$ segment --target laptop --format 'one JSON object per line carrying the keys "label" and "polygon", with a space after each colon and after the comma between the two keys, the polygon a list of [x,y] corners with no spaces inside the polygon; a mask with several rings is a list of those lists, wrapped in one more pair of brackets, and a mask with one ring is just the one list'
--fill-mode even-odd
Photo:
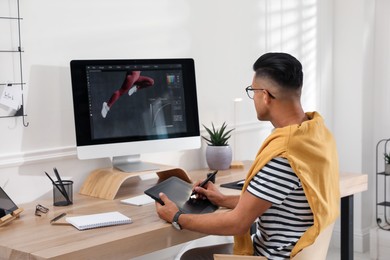
{"label": "laptop", "polygon": [[218,206],[212,204],[209,200],[205,199],[196,199],[190,198],[192,191],[192,184],[188,183],[177,177],[173,176],[144,191],[145,195],[146,194],[162,205],[164,205],[163,201],[159,197],[159,193],[162,192],[167,195],[170,200],[172,200],[183,213],[200,214],[209,213],[213,212],[218,209]]}

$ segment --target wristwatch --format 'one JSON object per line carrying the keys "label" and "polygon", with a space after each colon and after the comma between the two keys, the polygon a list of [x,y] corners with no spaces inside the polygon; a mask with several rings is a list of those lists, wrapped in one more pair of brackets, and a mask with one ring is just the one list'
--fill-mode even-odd
{"label": "wristwatch", "polygon": [[182,228],[178,222],[178,219],[181,214],[184,214],[179,210],[174,216],[172,222],[172,226],[178,230],[181,230]]}

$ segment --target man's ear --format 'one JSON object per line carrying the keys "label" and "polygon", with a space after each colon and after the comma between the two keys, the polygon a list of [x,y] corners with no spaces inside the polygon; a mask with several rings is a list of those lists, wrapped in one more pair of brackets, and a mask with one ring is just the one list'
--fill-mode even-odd
{"label": "man's ear", "polygon": [[271,104],[272,99],[268,92],[266,90],[262,90],[263,92],[263,99],[264,103],[268,105],[270,102]]}

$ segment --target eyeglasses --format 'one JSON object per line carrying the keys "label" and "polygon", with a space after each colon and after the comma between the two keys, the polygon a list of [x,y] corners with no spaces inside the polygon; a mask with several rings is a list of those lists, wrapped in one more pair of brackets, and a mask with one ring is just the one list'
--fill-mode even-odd
{"label": "eyeglasses", "polygon": [[38,204],[36,205],[35,214],[37,216],[41,216],[41,213],[46,214],[49,210],[49,209],[42,205]]}
{"label": "eyeglasses", "polygon": [[245,90],[249,98],[252,99],[254,98],[254,92],[259,90],[267,92],[270,97],[274,99],[276,99],[275,96],[272,95],[268,90],[260,88],[261,89],[255,89],[251,86],[249,86],[245,88]]}

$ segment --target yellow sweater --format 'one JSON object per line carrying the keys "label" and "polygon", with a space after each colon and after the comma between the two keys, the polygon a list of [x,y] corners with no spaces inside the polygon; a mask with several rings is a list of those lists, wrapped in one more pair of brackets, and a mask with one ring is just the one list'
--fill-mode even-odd
{"label": "yellow sweater", "polygon": [[[282,128],[278,128],[265,140],[256,157],[256,158],[249,171],[242,191],[245,191],[250,181],[260,170],[267,163],[273,158],[278,157],[283,157],[288,160],[292,168],[300,180],[309,204],[313,213],[314,223],[302,236],[292,250],[291,257],[295,256],[299,251],[313,243],[320,232],[330,224],[334,222],[339,215],[339,206],[340,200],[338,159],[335,142],[332,135],[325,126],[322,117],[316,112],[311,112],[306,115],[311,119],[304,122],[300,125],[293,125]],[[249,231],[244,235],[234,237],[234,254],[239,255],[253,255],[253,246]]]}

